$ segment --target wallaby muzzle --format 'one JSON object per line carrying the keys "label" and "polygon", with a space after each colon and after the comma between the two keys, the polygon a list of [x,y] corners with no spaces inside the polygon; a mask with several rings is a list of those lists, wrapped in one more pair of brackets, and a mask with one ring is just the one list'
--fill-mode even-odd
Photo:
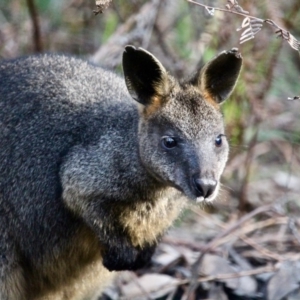
{"label": "wallaby muzzle", "polygon": [[197,199],[202,197],[203,199],[210,198],[213,194],[216,189],[217,185],[218,182],[216,180],[204,178],[199,178],[199,177],[194,175],[193,178],[193,184],[195,191],[195,192]]}

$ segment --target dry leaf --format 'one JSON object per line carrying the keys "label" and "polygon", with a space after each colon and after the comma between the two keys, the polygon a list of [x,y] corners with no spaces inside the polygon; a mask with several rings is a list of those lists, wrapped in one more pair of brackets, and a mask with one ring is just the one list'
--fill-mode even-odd
{"label": "dry leaf", "polygon": [[93,11],[95,15],[100,14],[98,13],[103,13],[104,10],[107,9],[109,5],[112,1],[113,0],[96,0],[95,2],[97,9]]}
{"label": "dry leaf", "polygon": [[160,254],[156,255],[153,259],[154,262],[158,264],[163,266],[167,266],[171,264],[176,262],[177,260],[181,258],[182,255],[178,252],[175,248],[168,245],[164,245],[162,249],[163,249],[163,252]]}
{"label": "dry leaf", "polygon": [[[238,273],[236,268],[230,265],[229,261],[219,256],[215,255],[205,254],[200,270],[201,274],[208,276],[218,276],[226,274],[236,274]],[[235,291],[236,295],[250,295],[255,293],[257,288],[257,284],[253,277],[248,276],[238,277],[233,278],[228,278],[216,279],[216,281],[225,282],[226,286]]]}
{"label": "dry leaf", "polygon": [[144,275],[135,279],[137,280],[133,280],[129,283],[121,287],[122,292],[122,296],[126,299],[137,300],[145,299],[145,296],[149,296],[147,297],[153,299],[159,298],[170,293],[176,289],[179,282],[178,280],[170,276],[162,274],[146,274]]}
{"label": "dry leaf", "polygon": [[274,176],[274,180],[278,186],[296,191],[300,191],[300,179],[297,177],[293,175],[282,171],[278,171]]}
{"label": "dry leaf", "polygon": [[280,269],[274,275],[270,280],[267,287],[268,295],[268,300],[280,300],[295,290],[299,287],[299,279],[300,269],[295,262],[287,261],[282,263]]}

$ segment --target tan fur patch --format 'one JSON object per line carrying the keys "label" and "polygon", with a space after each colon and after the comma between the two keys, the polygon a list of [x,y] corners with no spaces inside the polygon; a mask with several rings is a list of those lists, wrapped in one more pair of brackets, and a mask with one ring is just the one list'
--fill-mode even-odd
{"label": "tan fur patch", "polygon": [[170,89],[171,89],[169,80],[167,76],[167,73],[164,73],[160,82],[155,84],[154,88],[155,90],[155,96],[152,96],[150,100],[150,104],[146,105],[145,109],[144,110],[144,117],[148,117],[153,114],[161,108],[166,101],[166,100],[165,96],[170,94]]}
{"label": "tan fur patch", "polygon": [[37,300],[80,300],[84,299],[97,300],[106,286],[111,282],[116,274],[116,272],[111,272],[104,268],[100,259],[90,265],[83,270],[80,276],[80,279],[75,281],[68,285],[63,286],[61,290],[55,292],[47,295],[47,296],[36,299]]}
{"label": "tan fur patch", "polygon": [[144,117],[148,117],[153,114],[161,108],[163,101],[161,96],[155,96],[151,98],[151,104],[147,105],[144,110]]}
{"label": "tan fur patch", "polygon": [[212,105],[217,109],[219,110],[220,109],[220,105],[216,102],[212,95],[207,91],[203,91],[202,93],[204,100],[205,100]]}
{"label": "tan fur patch", "polygon": [[24,299],[24,285],[25,287],[23,274],[21,268],[17,268],[10,273],[1,285],[0,288],[0,293],[1,295],[3,290],[4,294],[7,294],[7,299],[22,300]]}
{"label": "tan fur patch", "polygon": [[159,236],[163,234],[172,224],[179,214],[181,210],[186,203],[184,199],[178,199],[178,192],[171,188],[154,203],[137,203],[134,211],[131,207],[126,208],[121,215],[121,219],[120,220],[123,225],[128,231],[133,245],[142,247],[146,244],[154,244]]}
{"label": "tan fur patch", "polygon": [[[102,261],[100,245],[95,235],[87,227],[81,229],[70,241],[67,252],[66,250],[62,255],[59,251],[53,255],[56,256],[56,263],[49,259],[49,263],[44,264],[42,272],[44,277],[50,279],[50,281],[43,282],[37,278],[34,279],[36,292],[34,294],[39,295],[33,300],[74,300],[89,299],[96,300],[99,296],[107,284],[109,284],[115,274],[114,272],[110,272],[103,266]],[[67,264],[72,260],[72,265]],[[80,247],[76,246],[79,242]]]}

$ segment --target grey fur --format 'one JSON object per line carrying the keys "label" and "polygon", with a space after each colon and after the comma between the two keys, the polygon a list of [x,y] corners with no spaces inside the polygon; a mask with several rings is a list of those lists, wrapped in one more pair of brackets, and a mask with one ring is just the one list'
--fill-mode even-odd
{"label": "grey fur", "polygon": [[[192,200],[213,200],[218,192],[219,180],[228,156],[228,143],[224,137],[219,137],[224,143],[216,148],[216,138],[224,133],[223,120],[217,105],[228,97],[236,82],[241,65],[241,57],[235,50],[224,52],[206,66],[204,72],[197,72],[191,81],[180,83],[166,73],[162,65],[149,53],[142,49],[126,47],[123,61],[126,83],[130,93],[141,105],[131,99],[123,79],[110,72],[72,57],[49,55],[27,57],[0,63],[0,70],[0,291],[0,300],[63,299],[95,299],[113,274],[107,270],[135,269],[144,265],[151,256],[159,238],[177,216],[184,205],[183,195]],[[176,138],[177,145],[171,149],[164,147],[162,137]],[[211,185],[217,183],[216,190],[199,195],[199,186]],[[230,79],[226,85],[226,76]]]}

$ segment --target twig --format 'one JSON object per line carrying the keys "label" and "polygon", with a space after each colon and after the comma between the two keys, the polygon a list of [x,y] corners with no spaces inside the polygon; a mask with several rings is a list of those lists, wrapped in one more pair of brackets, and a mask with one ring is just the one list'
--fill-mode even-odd
{"label": "twig", "polygon": [[300,245],[300,237],[298,229],[296,227],[295,223],[296,223],[294,219],[292,218],[290,218],[288,223],[289,229],[290,229],[292,233],[299,245]]}
{"label": "twig", "polygon": [[[219,281],[228,279],[244,277],[267,273],[272,273],[279,269],[279,265],[268,265],[268,266],[256,268],[254,269],[248,270],[232,273],[228,273],[216,275],[211,275],[199,278],[197,280],[198,283],[204,282],[215,281]],[[134,281],[138,286],[141,290],[142,295],[145,296],[147,300],[153,299],[151,298],[150,298],[149,294],[138,282],[132,273],[132,277]],[[179,280],[175,283],[171,283],[165,287],[170,287],[184,285],[190,283],[190,279],[182,279],[184,280]],[[170,295],[167,299],[173,299]]]}
{"label": "twig", "polygon": [[260,274],[267,273],[275,272],[278,268],[277,266],[273,265],[271,266],[261,267],[259,268],[248,270],[243,271],[235,273],[222,274],[218,275],[213,275],[198,279],[198,282],[204,282],[217,280],[221,280],[235,278],[243,277],[247,276],[251,276]]}
{"label": "twig", "polygon": [[[168,236],[164,236],[166,237],[163,237],[162,242],[163,243],[171,244],[172,245],[185,247],[190,249],[194,251],[203,251],[205,250],[207,245],[194,242],[187,241],[183,241],[179,239],[175,239]],[[218,251],[213,251],[213,253],[216,253]]]}
{"label": "twig", "polygon": [[163,1],[157,0],[152,0],[153,9],[151,18],[149,18],[148,26],[147,26],[145,34],[144,32],[144,37],[142,43],[142,47],[147,48],[148,48],[154,27],[157,20],[159,11],[163,3]]}
{"label": "twig", "polygon": [[247,152],[247,154],[245,162],[245,175],[242,182],[240,190],[239,210],[240,212],[244,212],[246,211],[246,207],[249,203],[247,195],[247,190],[248,184],[250,177],[250,173],[252,162],[254,156],[254,152],[255,146],[257,143],[259,128],[258,126],[256,130],[256,131],[251,141],[250,140],[249,148]]}
{"label": "twig", "polygon": [[208,8],[209,10],[213,11],[215,10],[230,13],[242,16],[251,18],[252,19],[264,21],[263,19],[259,19],[259,18],[253,16],[249,16],[248,14],[242,12],[238,12],[233,10],[225,9],[217,7],[210,6],[196,2],[192,0],[188,0],[186,1],[196,5],[203,7],[206,9]]}
{"label": "twig", "polygon": [[[275,33],[284,40],[288,42],[291,47],[295,50],[299,52],[300,50],[300,42],[288,31],[281,27],[271,19],[261,19],[250,15],[245,11],[238,5],[229,6],[227,5],[230,9],[225,9],[217,7],[210,6],[190,0],[185,0],[188,2],[200,6],[204,8],[213,16],[215,10],[238,15],[245,17],[243,24],[241,29],[249,26],[249,28],[244,31],[241,37],[240,42],[242,43],[250,39],[255,37],[254,36],[261,28],[260,24],[266,23],[276,29]],[[234,7],[238,7],[240,11],[235,10],[231,8],[236,8]],[[245,21],[248,24],[244,24]],[[234,2],[237,4],[236,0]]]}
{"label": "twig", "polygon": [[253,121],[256,131],[249,144],[247,151],[245,162],[245,171],[240,190],[239,192],[240,196],[239,207],[239,211],[244,212],[250,204],[248,200],[248,185],[251,173],[251,169],[254,156],[255,152],[255,147],[257,144],[258,137],[260,125],[264,119],[262,114],[262,110],[259,104],[263,101],[267,92],[270,88],[273,81],[274,73],[274,69],[276,65],[279,55],[282,44],[281,42],[277,47],[270,59],[268,64],[269,68],[267,69],[261,84],[258,92],[254,93],[250,83],[246,88],[247,93],[249,96],[249,101],[251,104],[251,108],[252,112],[250,115],[254,116]]}
{"label": "twig", "polygon": [[133,281],[137,286],[140,290],[142,294],[145,298],[146,300],[150,300],[152,299],[149,294],[148,291],[145,290],[145,289],[140,283],[137,279],[137,275],[136,277],[135,273],[131,272],[131,275],[130,273],[132,280],[133,278]]}
{"label": "twig", "polygon": [[226,236],[230,234],[238,228],[244,223],[252,218],[257,215],[263,213],[270,211],[273,209],[273,205],[266,205],[260,207],[245,215],[235,223],[228,227],[226,230],[222,232],[218,235],[211,241],[210,241],[204,249],[199,256],[197,260],[192,267],[192,276],[191,283],[187,292],[187,296],[182,298],[184,299],[192,299],[192,295],[197,287],[198,285],[198,271],[204,257],[206,253],[217,245],[219,240]]}
{"label": "twig", "polygon": [[300,100],[300,97],[299,96],[295,96],[291,98],[290,96],[288,99],[289,101]]}
{"label": "twig", "polygon": [[152,33],[152,30],[157,18],[157,14],[160,6],[163,2],[159,0],[153,0],[145,3],[136,14],[127,19],[125,23],[120,25],[106,43],[99,48],[90,59],[93,63],[100,64],[107,68],[115,68],[120,62],[122,53],[125,45],[130,44],[137,44],[145,48],[149,48],[148,47]]}
{"label": "twig", "polygon": [[34,0],[26,0],[29,12],[31,19],[33,30],[33,37],[34,51],[37,52],[42,52],[43,50],[41,35],[40,28],[39,20],[36,6]]}
{"label": "twig", "polygon": [[[249,224],[248,226],[244,226],[244,228],[239,228],[234,234],[237,238],[241,238],[242,240],[245,235],[257,230],[265,228],[270,226],[282,224],[287,224],[288,222],[288,218],[286,217],[275,218],[270,218],[266,220],[254,223],[255,224]],[[230,238],[231,237],[226,236],[220,239],[216,243],[214,247],[220,246],[221,245],[227,243]]]}
{"label": "twig", "polygon": [[[271,265],[267,266],[244,271],[233,273],[228,273],[217,275],[211,275],[196,279],[198,283],[204,282],[215,281],[219,281],[228,279],[237,278],[256,275],[267,273],[272,273],[279,269],[279,266],[275,265]],[[184,279],[171,284],[168,287],[184,285],[190,283],[190,279]],[[174,298],[168,297],[168,299],[172,299]],[[181,298],[184,299],[184,296]]]}
{"label": "twig", "polygon": [[254,242],[254,240],[244,235],[240,237],[243,241],[252,247],[260,253],[265,257],[270,258],[274,260],[279,261],[285,260],[285,257],[281,255],[274,253],[258,244]]}

